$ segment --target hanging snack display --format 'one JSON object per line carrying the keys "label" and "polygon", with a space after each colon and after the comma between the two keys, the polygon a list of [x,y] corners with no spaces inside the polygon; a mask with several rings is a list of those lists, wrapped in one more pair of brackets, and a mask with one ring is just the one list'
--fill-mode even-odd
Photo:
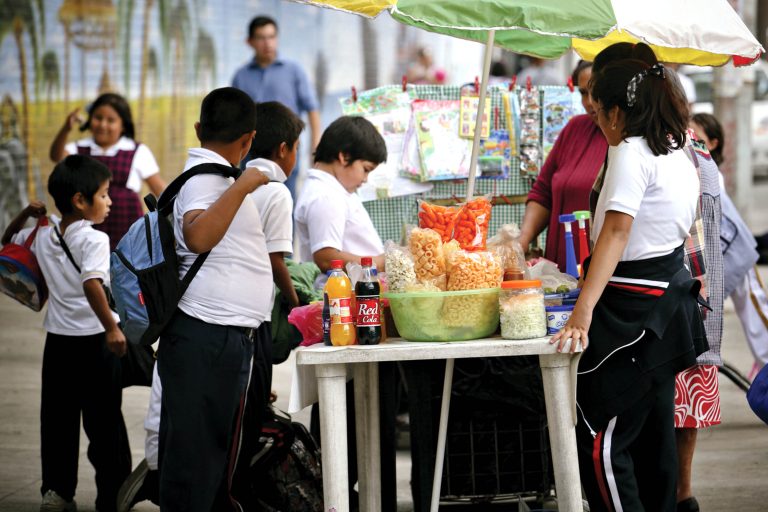
{"label": "hanging snack display", "polygon": [[546,160],[558,136],[567,123],[573,116],[585,113],[580,100],[580,93],[572,91],[566,88],[546,88],[542,90],[543,96],[543,142],[542,146],[543,152],[543,160]]}
{"label": "hanging snack display", "polygon": [[520,112],[520,130],[519,149],[520,169],[523,176],[534,178],[538,175],[542,164],[541,109],[540,90],[536,87],[525,87],[519,89]]}

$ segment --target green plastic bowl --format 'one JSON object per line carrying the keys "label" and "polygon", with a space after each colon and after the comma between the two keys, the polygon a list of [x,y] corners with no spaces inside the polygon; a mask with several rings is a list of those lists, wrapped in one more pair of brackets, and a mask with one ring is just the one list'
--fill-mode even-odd
{"label": "green plastic bowl", "polygon": [[395,324],[401,337],[409,341],[435,341],[439,342],[460,341],[488,337],[496,331],[499,323],[498,288],[488,288],[471,290],[438,292],[414,292],[396,293],[384,292],[383,297],[389,300],[390,307]]}

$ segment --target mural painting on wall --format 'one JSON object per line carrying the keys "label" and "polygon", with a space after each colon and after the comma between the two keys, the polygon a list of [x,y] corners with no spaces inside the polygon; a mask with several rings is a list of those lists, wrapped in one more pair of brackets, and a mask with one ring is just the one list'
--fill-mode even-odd
{"label": "mural painting on wall", "polygon": [[[147,143],[156,157],[166,181],[176,176],[183,164],[187,148],[196,144],[193,126],[202,96],[213,88],[228,85],[236,69],[253,58],[252,51],[245,43],[248,21],[257,14],[266,14],[278,20],[280,42],[279,55],[298,62],[316,86],[325,125],[341,113],[336,98],[348,93],[350,84],[362,89],[400,80],[408,47],[423,43],[425,38],[437,45],[442,39],[419,31],[404,35],[402,26],[383,15],[373,22],[325,9],[315,9],[283,0],[1,0],[0,5],[0,161],[0,230],[31,199],[46,199],[45,183],[53,164],[48,156],[50,144],[72,110],[86,108],[100,93],[108,91],[124,95],[131,105],[138,141]],[[89,135],[74,129],[69,141]],[[445,54],[455,51],[446,45]]]}

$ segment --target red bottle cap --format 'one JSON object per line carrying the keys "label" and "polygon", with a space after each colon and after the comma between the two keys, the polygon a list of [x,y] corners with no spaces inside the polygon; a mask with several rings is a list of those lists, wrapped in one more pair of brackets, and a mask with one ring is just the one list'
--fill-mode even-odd
{"label": "red bottle cap", "polygon": [[364,266],[372,266],[372,257],[362,257],[361,260],[361,265]]}
{"label": "red bottle cap", "polygon": [[334,269],[343,269],[343,264],[344,264],[343,260],[337,259],[331,261],[331,268]]}

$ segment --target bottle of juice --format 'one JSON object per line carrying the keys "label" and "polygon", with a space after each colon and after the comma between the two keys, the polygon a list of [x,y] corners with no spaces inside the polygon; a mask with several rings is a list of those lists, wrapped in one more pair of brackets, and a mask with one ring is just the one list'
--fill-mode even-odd
{"label": "bottle of juice", "polygon": [[356,343],[355,327],[353,319],[352,302],[353,289],[350,280],[344,271],[342,260],[332,260],[331,265],[331,273],[325,286],[325,293],[328,299],[330,314],[330,341],[333,346],[342,346],[351,345]]}

